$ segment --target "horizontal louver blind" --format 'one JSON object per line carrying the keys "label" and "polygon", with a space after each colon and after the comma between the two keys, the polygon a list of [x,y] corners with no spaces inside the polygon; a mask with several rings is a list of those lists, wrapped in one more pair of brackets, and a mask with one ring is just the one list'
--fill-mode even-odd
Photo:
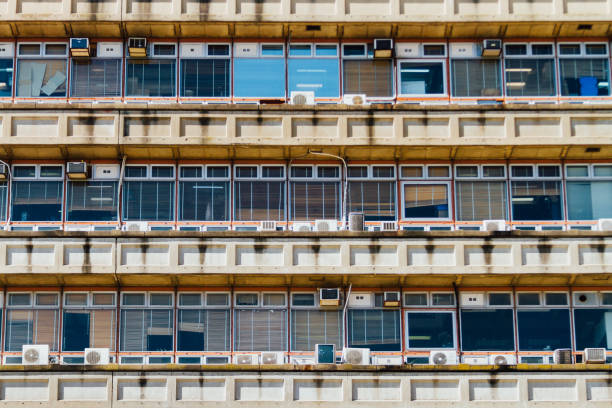
{"label": "horizontal louver blind", "polygon": [[537,196],[556,195],[560,195],[560,181],[512,181],[512,197],[529,196]]}
{"label": "horizontal louver blind", "polygon": [[173,329],[173,311],[165,309],[156,309],[152,310],[121,310],[121,317],[120,346],[120,351],[168,351],[172,350]]}
{"label": "horizontal louver blind", "polygon": [[360,212],[364,213],[367,220],[379,220],[385,218],[395,219],[395,182],[349,182],[348,188],[349,212]]}
{"label": "horizontal louver blind", "polygon": [[270,310],[242,309],[240,310],[235,310],[235,325],[234,334],[236,351],[281,351],[286,350],[286,310]]}
{"label": "horizontal louver blind", "polygon": [[174,217],[173,210],[174,182],[167,181],[163,182],[147,181],[129,181],[124,183],[123,206],[124,220],[131,220],[171,221]]}
{"label": "horizontal louver blind", "polygon": [[471,221],[493,219],[505,219],[506,209],[506,184],[502,181],[498,182],[478,181],[458,181],[456,185],[457,189],[457,219],[463,221]]}
{"label": "horizontal louver blind", "polygon": [[284,182],[268,182],[240,181],[235,183],[235,201],[236,205],[235,218],[240,221],[261,220],[274,220],[279,221],[284,219],[285,204],[284,195]]}
{"label": "horizontal louver blind", "polygon": [[348,315],[349,345],[359,347],[367,347],[376,350],[401,350],[400,337],[400,314],[399,310],[350,310]]}
{"label": "horizontal louver blind", "polygon": [[452,70],[452,82],[453,96],[464,97],[498,96],[501,94],[500,83],[500,68],[498,60],[489,60],[479,59],[477,60],[453,60],[451,64]]}
{"label": "horizontal louver blind", "polygon": [[74,97],[117,97],[121,96],[121,80],[122,76],[120,59],[72,59],[71,94]]}
{"label": "horizontal louver blind", "polygon": [[393,81],[392,64],[391,60],[343,60],[344,82],[344,94],[365,94],[370,97],[389,97],[393,95]]}
{"label": "horizontal louver blind", "polygon": [[340,182],[293,182],[291,184],[292,218],[294,220],[339,219],[340,201]]}
{"label": "horizontal louver blind", "polygon": [[405,207],[408,208],[420,207],[438,205],[447,205],[448,188],[446,184],[442,185],[428,184],[423,184],[421,185],[408,185],[404,186],[405,203]]}
{"label": "horizontal louver blind", "polygon": [[314,351],[316,344],[335,344],[337,348],[342,348],[342,311],[336,310],[323,311],[321,310],[291,310],[291,351]]}
{"label": "horizontal louver blind", "polygon": [[33,325],[34,311],[30,310],[8,310],[6,320],[5,347],[5,351],[14,352],[21,352],[23,344],[32,344],[33,334]]}
{"label": "horizontal louver blind", "polygon": [[177,347],[179,351],[228,351],[230,347],[230,310],[179,310],[178,345]]}
{"label": "horizontal louver blind", "polygon": [[115,330],[116,311],[111,309],[107,310],[92,310],[90,313],[90,328],[91,332],[90,335],[91,347],[98,348],[108,348],[113,352],[115,349]]}

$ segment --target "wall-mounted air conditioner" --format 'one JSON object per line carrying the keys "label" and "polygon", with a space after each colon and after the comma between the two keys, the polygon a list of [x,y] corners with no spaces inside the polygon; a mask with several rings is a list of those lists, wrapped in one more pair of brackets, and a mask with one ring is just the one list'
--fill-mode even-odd
{"label": "wall-mounted air conditioner", "polygon": [[365,227],[365,218],[363,213],[359,212],[351,212],[350,214],[349,212],[348,222],[349,230],[352,231],[364,231]]}
{"label": "wall-mounted air conditioner", "polygon": [[234,364],[245,365],[255,365],[259,364],[259,355],[255,354],[238,354],[234,356]]}
{"label": "wall-mounted air conditioner", "polygon": [[80,162],[67,162],[66,174],[69,179],[80,179],[82,180],[87,179],[87,163],[82,161]]}
{"label": "wall-mounted air conditioner", "polygon": [[599,302],[598,301],[598,297],[597,293],[593,292],[574,292],[573,294],[574,302],[574,306],[597,306]]}
{"label": "wall-mounted air conditioner", "polygon": [[123,47],[122,43],[118,42],[98,42],[96,45],[96,51],[97,57],[106,58],[121,58],[123,55]]}
{"label": "wall-mounted air conditioner", "polygon": [[136,37],[132,37],[128,39],[128,51],[130,57],[147,57],[147,42],[146,38]]}
{"label": "wall-mounted air conditioner", "polygon": [[258,230],[261,231],[276,231],[277,226],[276,225],[276,221],[267,220],[265,221],[261,221]]}
{"label": "wall-mounted air conditioner", "polygon": [[393,55],[393,39],[374,39],[374,44],[373,48],[374,54],[374,58],[391,58]]}
{"label": "wall-mounted air conditioner", "polygon": [[316,220],[314,226],[314,231],[323,232],[333,231],[337,231],[338,229],[337,221],[335,220]]}
{"label": "wall-mounted air conditioner", "polygon": [[506,229],[506,224],[505,220],[484,220],[482,224],[482,230],[485,231],[505,231]]}
{"label": "wall-mounted air conditioner", "polygon": [[599,219],[598,222],[597,227],[599,231],[612,231],[612,219],[608,218],[604,219]]}
{"label": "wall-mounted air conditioner", "polygon": [[261,364],[264,365],[285,364],[285,356],[284,352],[262,352],[261,357]]}
{"label": "wall-mounted air conditioner", "polygon": [[336,349],[335,344],[315,344],[315,364],[336,364],[336,359],[335,355],[336,353]]}
{"label": "wall-mounted air conditioner", "polygon": [[290,362],[291,364],[300,365],[311,365],[316,364],[315,359],[314,357],[306,356],[295,355],[290,357]]}
{"label": "wall-mounted air conditioner", "polygon": [[113,164],[108,165],[93,165],[93,178],[100,180],[114,180],[119,178],[119,165]]}
{"label": "wall-mounted air conditioner", "polygon": [[22,365],[45,365],[49,364],[49,345],[22,345]]}
{"label": "wall-mounted air conditioner", "polygon": [[0,57],[14,58],[14,44],[10,43],[0,43]]}
{"label": "wall-mounted air conditioner", "polygon": [[320,306],[338,306],[340,303],[340,288],[319,288],[319,302]]}
{"label": "wall-mounted air conditioner", "polygon": [[1,164],[0,162],[0,181],[3,181],[8,179],[8,168],[5,164]]}
{"label": "wall-mounted air conditioner", "polygon": [[88,38],[70,38],[70,53],[72,57],[86,57],[90,56],[90,43]]}
{"label": "wall-mounted air conditioner", "polygon": [[298,105],[315,105],[315,93],[312,91],[292,91],[290,97],[291,95],[291,104]]}
{"label": "wall-mounted air conditioner", "polygon": [[205,43],[180,43],[180,58],[200,58],[205,56]]}
{"label": "wall-mounted air conditioner", "polygon": [[382,223],[381,221],[380,230],[383,231],[397,231],[397,223],[394,221],[383,221]]}
{"label": "wall-mounted air conditioner", "polygon": [[105,365],[110,363],[110,350],[107,348],[85,348],[84,353],[84,364],[91,365]]}
{"label": "wall-mounted air conditioner", "polygon": [[460,305],[469,307],[474,306],[484,306],[485,302],[485,298],[484,293],[460,293]]}
{"label": "wall-mounted air conditioner", "polygon": [[347,94],[343,96],[343,104],[350,105],[365,105],[367,104],[366,95],[364,94]]}
{"label": "wall-mounted air conditioner", "polygon": [[489,355],[489,364],[492,365],[500,366],[509,365],[515,365],[517,361],[516,360],[516,356],[511,354],[498,354],[496,355]]}
{"label": "wall-mounted air conditioner", "polygon": [[481,56],[484,57],[499,57],[501,53],[502,47],[502,41],[499,39],[487,39],[483,40]]}
{"label": "wall-mounted air conditioner", "polygon": [[606,348],[585,348],[584,351],[583,362],[588,364],[593,363],[599,363],[604,364],[606,361]]}
{"label": "wall-mounted air conditioner", "polygon": [[556,364],[572,364],[573,362],[573,358],[571,349],[556,349],[554,350],[553,359],[553,363]]}
{"label": "wall-mounted air conditioner", "polygon": [[472,43],[450,43],[450,56],[457,58],[471,58],[476,57],[476,44]]}
{"label": "wall-mounted air conditioner", "polygon": [[385,356],[387,355],[377,355],[372,357],[372,363],[375,365],[384,365],[388,366],[393,365],[393,366],[398,365],[398,366],[403,364],[403,359],[401,355]]}
{"label": "wall-mounted air conditioner", "polygon": [[453,365],[457,364],[457,356],[455,351],[439,350],[435,350],[430,352],[429,359],[429,363],[432,365]]}
{"label": "wall-mounted air conditioner", "polygon": [[470,365],[487,365],[489,362],[488,356],[484,355],[485,356],[465,355],[462,358],[462,363]]}
{"label": "wall-mounted air conditioner", "polygon": [[358,365],[370,365],[370,349],[366,348],[343,348],[342,353],[342,361],[347,364]]}
{"label": "wall-mounted air conditioner", "polygon": [[398,307],[400,306],[401,296],[399,291],[390,291],[388,292],[384,292],[383,297],[383,306],[386,307]]}
{"label": "wall-mounted air conditioner", "polygon": [[420,43],[397,43],[395,49],[396,47],[396,57],[401,58],[414,58],[420,56]]}
{"label": "wall-mounted air conditioner", "polygon": [[292,230],[296,232],[305,232],[312,231],[312,224],[307,222],[294,222],[292,225]]}
{"label": "wall-mounted air conditioner", "polygon": [[141,222],[127,221],[123,226],[122,230],[125,231],[139,232],[147,231],[148,229],[148,223],[146,222]]}
{"label": "wall-mounted air conditioner", "polygon": [[373,304],[374,295],[370,293],[350,293],[348,301],[348,305],[351,307],[371,307]]}

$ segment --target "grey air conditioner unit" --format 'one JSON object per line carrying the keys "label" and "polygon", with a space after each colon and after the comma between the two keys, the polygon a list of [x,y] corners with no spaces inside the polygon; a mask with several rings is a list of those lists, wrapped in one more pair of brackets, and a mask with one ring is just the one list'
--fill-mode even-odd
{"label": "grey air conditioner unit", "polygon": [[88,38],[70,38],[70,53],[72,57],[90,57],[90,43]]}
{"label": "grey air conditioner unit", "polygon": [[500,56],[502,48],[502,41],[498,39],[486,39],[483,41],[481,57],[496,57]]}
{"label": "grey air conditioner unit", "polygon": [[132,37],[128,39],[128,51],[130,57],[147,57],[147,42],[146,38]]}
{"label": "grey air conditioner unit", "polygon": [[606,363],[606,348],[585,348],[584,351],[583,362],[589,364],[594,363],[598,363],[602,364]]}
{"label": "grey air conditioner unit", "polygon": [[554,350],[553,359],[553,363],[556,364],[572,364],[573,361],[571,349],[556,349]]}
{"label": "grey air conditioner unit", "polygon": [[105,365],[110,363],[110,350],[107,348],[85,348],[84,353],[84,363],[87,365]]}
{"label": "grey air conditioner unit", "polygon": [[509,354],[500,354],[498,355],[489,355],[489,364],[499,366],[511,365],[515,365],[516,363],[516,356]]}
{"label": "grey air conditioner unit", "polygon": [[276,231],[277,228],[276,221],[268,220],[264,221],[262,221],[260,222],[259,231]]}
{"label": "grey air conditioner unit", "polygon": [[45,365],[49,364],[49,345],[22,345],[22,365]]}
{"label": "grey air conditioner unit", "polygon": [[298,105],[315,105],[315,95],[314,91],[299,91],[301,92],[291,91],[291,104]]}
{"label": "grey air conditioner unit", "polygon": [[366,348],[344,348],[342,352],[342,361],[347,364],[358,365],[370,365],[370,349]]}
{"label": "grey air conditioner unit", "polygon": [[457,364],[457,356],[455,351],[430,351],[429,362],[432,365],[453,365]]}
{"label": "grey air conditioner unit", "polygon": [[356,212],[353,212],[349,213],[349,230],[352,231],[364,231],[365,227],[364,222],[364,214],[362,213]]}
{"label": "grey air conditioner unit", "polygon": [[391,58],[393,55],[393,39],[374,39],[374,58]]}
{"label": "grey air conditioner unit", "polygon": [[612,231],[612,219],[608,218],[603,218],[605,219],[599,219],[598,222],[598,230],[601,231]]}
{"label": "grey air conditioner unit", "polygon": [[234,357],[234,362],[235,364],[244,365],[257,365],[259,362],[259,356],[255,354],[239,354],[235,356]]}
{"label": "grey air conditioner unit", "polygon": [[284,352],[263,352],[261,355],[261,364],[264,365],[284,364],[285,363],[285,359]]}
{"label": "grey air conditioner unit", "polygon": [[340,303],[340,288],[320,288],[319,291],[319,302],[320,306],[338,306]]}
{"label": "grey air conditioner unit", "polygon": [[66,173],[69,179],[78,179],[82,180],[87,179],[87,162],[67,162],[67,168]]}
{"label": "grey air conditioner unit", "polygon": [[0,181],[3,181],[8,179],[8,167],[4,164],[0,164]]}
{"label": "grey air conditioner unit", "polygon": [[334,344],[315,344],[315,364],[335,364],[336,360],[335,358],[336,350]]}

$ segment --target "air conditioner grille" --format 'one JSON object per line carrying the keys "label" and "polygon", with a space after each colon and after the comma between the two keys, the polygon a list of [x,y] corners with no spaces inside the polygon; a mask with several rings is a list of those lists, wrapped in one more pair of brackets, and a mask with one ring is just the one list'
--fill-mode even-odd
{"label": "air conditioner grille", "polygon": [[25,351],[23,356],[24,356],[25,361],[31,363],[36,362],[38,361],[40,357],[40,353],[37,349],[33,348],[30,348]]}
{"label": "air conditioner grille", "polygon": [[444,353],[438,352],[439,353],[435,353],[432,358],[432,362],[437,365],[442,365],[446,364],[448,360],[446,355]]}
{"label": "air conditioner grille", "polygon": [[99,352],[95,351],[91,351],[86,354],[85,359],[86,363],[89,364],[94,365],[99,364],[101,360],[101,356]]}

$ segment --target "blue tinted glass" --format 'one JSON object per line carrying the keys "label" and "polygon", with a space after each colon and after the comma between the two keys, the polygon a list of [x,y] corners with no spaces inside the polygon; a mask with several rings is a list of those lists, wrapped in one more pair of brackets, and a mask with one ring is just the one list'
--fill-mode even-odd
{"label": "blue tinted glass", "polygon": [[446,312],[434,312],[430,313],[407,313],[408,337],[408,348],[454,348],[454,334],[453,317],[452,313]]}
{"label": "blue tinted glass", "polygon": [[[461,310],[461,327],[462,349],[465,351],[514,351],[513,309],[489,309],[487,310]],[[495,326],[495,330],[490,329]]]}
{"label": "blue tinted glass", "polygon": [[13,63],[12,59],[2,59],[0,62],[0,97],[8,97],[12,96],[13,68]]}
{"label": "blue tinted glass", "polygon": [[289,51],[289,55],[292,56],[311,56],[311,45],[290,45]]}
{"label": "blue tinted glass", "polygon": [[90,346],[90,319],[92,316],[88,313],[84,313],[80,310],[78,311],[65,311],[63,318],[63,338],[62,347],[63,351],[84,351],[84,349]]}
{"label": "blue tinted glass", "polygon": [[569,220],[596,220],[602,218],[608,218],[612,217],[612,206],[609,205],[612,200],[612,181],[567,181],[567,194],[568,216]]}
{"label": "blue tinted glass", "polygon": [[197,60],[193,60],[181,60],[181,67],[180,96],[187,97],[226,97],[230,95],[230,59],[219,59]]}
{"label": "blue tinted glass", "polygon": [[261,50],[261,55],[264,56],[283,56],[283,45],[277,44],[263,44]]}
{"label": "blue tinted glass", "polygon": [[365,46],[362,44],[356,44],[358,45],[352,44],[353,45],[348,44],[344,45],[343,52],[344,56],[361,56],[365,55]]}
{"label": "blue tinted glass", "polygon": [[235,79],[234,83],[235,89],[234,95],[238,97],[285,97],[285,67],[284,60],[279,58],[271,59],[260,59],[252,58],[248,59],[238,58],[234,60],[234,71]]}
{"label": "blue tinted glass", "polygon": [[524,351],[550,351],[561,348],[571,348],[569,313],[568,309],[554,309],[550,310],[517,311],[519,350]]}
{"label": "blue tinted glass", "polygon": [[605,348],[612,351],[612,309],[575,309],[574,313],[575,319],[576,349],[581,350],[585,348]]}
{"label": "blue tinted glass", "polygon": [[127,61],[126,84],[126,96],[161,97],[170,97],[176,94],[175,60],[170,59],[150,60],[132,59]]}
{"label": "blue tinted glass", "polygon": [[316,45],[315,55],[318,56],[337,56],[337,47],[334,43],[334,45]]}
{"label": "blue tinted glass", "polygon": [[338,61],[334,59],[292,59],[288,61],[289,83],[289,91],[315,91],[315,97],[339,97],[339,72]]}
{"label": "blue tinted glass", "polygon": [[229,182],[206,182],[187,181],[179,183],[179,220],[224,221],[229,219]]}
{"label": "blue tinted glass", "polygon": [[117,218],[118,197],[117,192],[118,181],[69,181],[67,192],[67,221],[115,221]]}
{"label": "blue tinted glass", "polygon": [[7,207],[8,187],[8,183],[6,182],[0,182],[0,220],[4,220],[6,219],[7,211]]}
{"label": "blue tinted glass", "polygon": [[14,181],[12,189],[12,219],[15,221],[61,221],[63,186],[63,181]]}

